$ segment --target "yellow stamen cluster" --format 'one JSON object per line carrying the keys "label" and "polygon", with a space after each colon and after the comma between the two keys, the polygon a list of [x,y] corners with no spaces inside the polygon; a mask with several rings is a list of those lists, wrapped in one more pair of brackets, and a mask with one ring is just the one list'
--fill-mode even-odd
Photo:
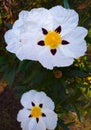
{"label": "yellow stamen cluster", "polygon": [[40,107],[38,106],[34,106],[32,109],[31,114],[33,117],[38,118],[42,115],[42,112]]}
{"label": "yellow stamen cluster", "polygon": [[46,46],[50,46],[51,49],[56,49],[59,45],[60,43],[61,45],[62,41],[60,34],[55,31],[49,31],[47,35],[45,35],[45,37],[44,42]]}

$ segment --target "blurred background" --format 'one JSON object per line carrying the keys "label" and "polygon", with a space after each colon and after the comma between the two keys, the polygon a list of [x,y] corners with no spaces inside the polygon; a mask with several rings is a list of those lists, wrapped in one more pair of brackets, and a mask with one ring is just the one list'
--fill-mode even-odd
{"label": "blurred background", "polygon": [[[55,111],[58,113],[59,117],[58,125],[56,129],[57,130],[91,130],[91,75],[91,0],[0,0],[0,130],[21,130],[20,125],[16,120],[17,114],[17,113],[22,106],[20,104],[20,98],[23,93],[31,89],[42,90],[46,92],[54,101],[56,105],[56,107]],[[6,50],[6,44],[4,40],[4,35],[6,31],[12,28],[12,25],[18,17],[19,12],[22,10],[26,10],[30,11],[33,8],[37,8],[42,7],[49,8],[47,9],[57,5],[61,5],[66,8],[70,8],[76,10],[79,14],[79,25],[84,27],[88,29],[88,34],[86,38],[88,49],[85,56],[82,57],[75,61],[73,65],[69,67],[65,68],[55,68],[52,70],[47,70],[41,66],[38,62],[28,61],[29,60],[19,61],[17,58],[14,54],[12,54]]]}

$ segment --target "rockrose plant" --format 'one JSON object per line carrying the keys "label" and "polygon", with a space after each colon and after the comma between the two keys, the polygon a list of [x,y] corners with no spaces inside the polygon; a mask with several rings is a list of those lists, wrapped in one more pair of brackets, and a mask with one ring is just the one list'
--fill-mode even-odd
{"label": "rockrose plant", "polygon": [[[18,112],[17,117],[17,121],[20,123],[22,130],[53,130],[55,129],[60,130],[61,126],[65,130],[69,130],[69,129],[62,119],[62,115],[70,111],[76,111],[76,112],[80,121],[80,116],[79,111],[77,106],[81,99],[80,97],[83,96],[83,88],[88,86],[88,84],[84,84],[90,75],[89,71],[87,66],[88,66],[86,59],[84,56],[87,50],[87,45],[85,39],[87,35],[87,29],[79,25],[79,17],[77,12],[72,9],[68,9],[59,5],[51,8],[47,9],[43,7],[39,8],[34,8],[29,11],[23,10],[19,13],[19,16],[12,26],[12,28],[6,32],[4,36],[6,44],[6,49],[10,52],[15,54],[15,59],[13,59],[12,68],[14,65],[14,71],[11,78],[13,80],[13,76],[17,77],[22,76],[18,79],[20,79],[20,85],[15,85],[19,87],[22,86],[20,91],[23,90],[21,93],[22,97],[21,96],[20,102],[23,108]],[[83,67],[86,65],[87,68]],[[87,97],[85,96],[84,100]],[[29,88],[25,87],[28,86]],[[80,109],[81,111],[81,106]],[[54,111],[55,108],[55,113]]]}

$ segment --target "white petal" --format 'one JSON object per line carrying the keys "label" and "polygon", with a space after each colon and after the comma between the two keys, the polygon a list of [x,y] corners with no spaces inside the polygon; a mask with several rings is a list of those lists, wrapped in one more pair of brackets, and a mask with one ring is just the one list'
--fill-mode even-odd
{"label": "white petal", "polygon": [[56,125],[57,127],[57,123],[58,117],[57,119],[57,114],[51,110],[47,109],[44,109],[43,111],[45,114],[47,116],[42,118],[45,124],[47,129],[52,129],[50,130],[55,129]]}
{"label": "white petal", "polygon": [[79,41],[80,42],[84,39],[88,32],[87,29],[86,29],[82,27],[76,27],[76,28],[66,35],[62,37],[62,39],[67,40],[70,42],[73,42],[74,45],[74,42],[78,42]]}
{"label": "white petal", "polygon": [[19,15],[19,19],[14,22],[13,29],[17,28],[22,27],[22,26],[26,21],[27,16],[28,18],[28,13],[30,12],[26,11],[24,11],[24,10],[20,12]]}
{"label": "white petal", "polygon": [[25,120],[29,117],[30,111],[25,109],[21,109],[18,113],[17,115],[17,119],[20,123],[21,122]]}
{"label": "white petal", "polygon": [[12,41],[12,43],[7,45],[6,48],[8,51],[16,54],[17,51],[21,48],[22,48],[22,47],[19,41],[18,40],[16,41]]}
{"label": "white petal", "polygon": [[[30,114],[30,111],[25,109],[22,109],[18,112],[17,117],[17,121],[21,122],[21,128],[23,128],[23,129],[26,128],[28,123],[30,119],[28,118]],[[27,129],[25,129],[25,130],[26,130]]]}
{"label": "white petal", "polygon": [[16,52],[21,46],[19,42],[19,30],[15,29],[15,30],[12,29],[6,32],[4,38],[5,36],[5,40],[7,44],[7,45],[6,49],[11,52],[13,53],[17,53]]}
{"label": "white petal", "polygon": [[13,29],[15,29],[21,27],[22,27],[23,23],[24,23],[22,19],[19,19],[15,21],[13,25]]}
{"label": "white petal", "polygon": [[37,124],[35,117],[34,119],[33,117],[29,123],[29,125],[28,130],[46,130],[46,128],[44,123],[40,118],[38,123]]}
{"label": "white petal", "polygon": [[30,91],[23,94],[21,99],[21,103],[25,108],[30,109],[32,107],[31,102],[32,102],[34,97],[37,92],[34,90],[30,90]]}
{"label": "white petal", "polygon": [[49,30],[53,28],[53,22],[52,17],[49,11],[50,10],[48,10],[44,8],[35,8],[37,9],[32,9],[29,14],[29,17],[26,19],[30,21],[31,19],[31,22],[36,23],[34,24],[38,24],[36,25],[42,28],[44,28],[48,30]]}
{"label": "white petal", "polygon": [[38,124],[37,122],[36,130],[46,130],[46,126],[43,120],[40,118]]}
{"label": "white petal", "polygon": [[25,20],[26,20],[27,16],[28,18],[29,12],[29,11],[22,10],[19,14],[19,18]]}
{"label": "white petal", "polygon": [[21,41],[21,44],[20,42],[21,47],[16,50],[16,54],[19,59],[24,60],[22,59],[36,60],[37,59],[37,55],[39,51],[37,46],[39,46],[37,44],[39,40],[39,38],[42,39],[40,38],[41,36],[39,32],[38,34],[36,30],[35,33],[31,33],[33,34],[29,33],[21,34],[21,39],[20,37]]}
{"label": "white petal", "polygon": [[85,55],[86,49],[87,51],[87,46],[85,41],[83,40],[80,44],[74,45],[73,44],[68,46],[69,47],[65,46],[60,47],[60,49],[64,54],[66,56],[76,58],[76,59],[80,57],[81,56]]}
{"label": "white petal", "polygon": [[5,34],[4,37],[7,44],[11,44],[18,41],[19,36],[18,32],[19,34],[18,29],[16,33],[16,30],[10,29],[12,30],[8,30]]}
{"label": "white petal", "polygon": [[28,130],[37,130],[35,129],[37,124],[36,119],[37,118],[31,118],[31,119],[28,125]]}
{"label": "white petal", "polygon": [[63,40],[66,40],[70,43],[67,45],[62,45],[61,44],[60,49],[64,54],[64,55],[75,58],[77,58],[85,54],[85,53],[87,49],[86,43],[84,39],[84,38],[87,34],[87,30],[86,29],[81,27],[78,27],[75,29],[70,33],[63,37]]}
{"label": "white petal", "polygon": [[36,94],[34,98],[34,100],[36,103],[36,104],[40,105],[38,104],[43,104],[43,108],[48,108],[52,110],[54,110],[54,103],[51,99],[51,98],[47,96],[44,92],[40,92]]}
{"label": "white petal", "polygon": [[29,25],[29,23],[27,23],[27,25],[28,27],[23,26],[23,29],[22,27],[20,31],[22,32],[19,34],[17,34],[17,29],[13,29],[7,32],[5,35],[6,42],[8,43],[7,50],[11,52],[16,54],[17,57],[21,60],[26,59],[33,60],[37,60],[38,48],[37,49],[38,44],[37,46],[38,41],[40,41],[40,39],[43,39],[42,29],[40,29],[33,24]]}
{"label": "white petal", "polygon": [[46,46],[44,49],[43,47],[40,51],[38,59],[41,64],[46,68],[49,69],[53,69],[53,67],[60,67],[69,66],[73,63],[73,59],[74,58],[70,57],[65,56],[58,48],[56,54],[54,55],[51,54],[50,49],[49,50]]}
{"label": "white petal", "polygon": [[57,28],[60,24],[62,28],[62,33],[61,31],[62,36],[63,36],[68,33],[77,26],[79,18],[78,19],[78,15],[74,10],[70,9],[66,9],[61,6],[56,6],[54,7],[49,10],[53,16],[54,24],[54,28]]}

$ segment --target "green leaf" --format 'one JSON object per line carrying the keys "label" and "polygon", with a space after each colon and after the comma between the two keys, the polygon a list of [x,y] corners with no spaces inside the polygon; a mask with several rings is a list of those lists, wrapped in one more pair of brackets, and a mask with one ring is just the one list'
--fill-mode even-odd
{"label": "green leaf", "polygon": [[64,7],[67,9],[71,8],[70,7],[68,1],[69,0],[64,0],[63,3],[64,3]]}
{"label": "green leaf", "polygon": [[11,87],[13,83],[15,78],[15,69],[14,67],[10,73],[9,71],[8,82],[9,80],[9,84]]}
{"label": "green leaf", "polygon": [[75,104],[73,104],[73,107],[77,115],[80,122],[82,121],[81,114],[81,113]]}
{"label": "green leaf", "polygon": [[29,70],[27,69],[31,67],[29,66],[31,66],[33,62],[31,61],[24,60],[24,61],[19,62],[19,64],[17,68],[17,73],[18,73],[22,71],[24,72],[25,70]]}

